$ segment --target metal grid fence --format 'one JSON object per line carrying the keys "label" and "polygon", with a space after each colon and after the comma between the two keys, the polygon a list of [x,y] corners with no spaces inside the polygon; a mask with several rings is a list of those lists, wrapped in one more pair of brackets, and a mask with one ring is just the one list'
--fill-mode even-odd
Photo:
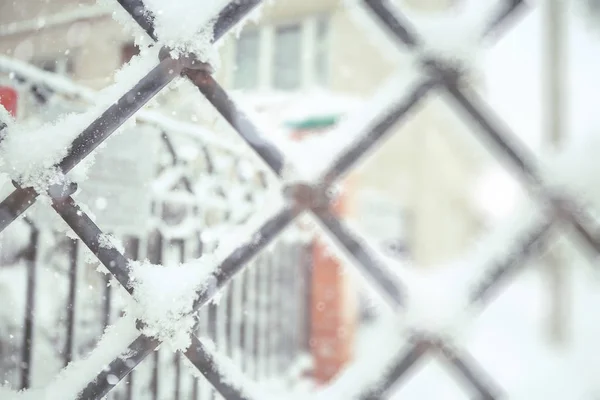
{"label": "metal grid fence", "polygon": [[[248,243],[241,243],[218,267],[213,274],[219,290],[228,284],[234,275],[242,271],[246,263],[276,237],[297,217],[305,211],[312,212],[356,262],[367,278],[371,279],[395,309],[404,307],[403,290],[378,259],[330,210],[331,199],[327,189],[354,165],[366,152],[380,141],[393,124],[404,117],[433,89],[448,93],[458,111],[477,127],[477,136],[512,167],[532,194],[538,198],[548,211],[545,220],[528,227],[505,259],[498,260],[488,267],[491,272],[487,279],[471,290],[470,302],[483,304],[496,289],[523,264],[524,258],[534,252],[543,244],[555,222],[564,222],[572,226],[595,253],[600,252],[600,243],[593,220],[573,199],[562,193],[556,193],[545,181],[536,161],[476,94],[464,90],[461,86],[463,72],[443,59],[430,58],[421,60],[428,78],[415,84],[401,103],[390,104],[388,109],[376,118],[367,131],[335,160],[316,182],[291,184],[285,188],[287,204],[264,223]],[[64,174],[70,170],[172,80],[181,75],[186,76],[276,174],[282,176],[284,159],[277,149],[264,139],[253,123],[244,115],[202,64],[185,59],[175,60],[167,57],[76,138],[69,153],[58,166]],[[438,352],[477,394],[477,398],[492,399],[502,395],[500,390],[467,353],[447,345],[441,338],[417,332],[409,345],[382,374],[378,382],[366,384],[360,398],[369,399],[379,398],[408,371],[417,360],[430,351]],[[116,250],[98,247],[98,237],[102,232],[79,207],[63,187],[53,187],[48,192],[53,201],[52,206],[122,285],[131,292],[126,258]],[[129,345],[126,355],[115,360],[83,389],[78,399],[97,399],[105,395],[160,345],[156,339],[141,335]],[[226,399],[246,399],[250,396],[227,379],[215,356],[205,344],[193,335],[191,345],[184,354]],[[371,13],[401,45],[417,51],[423,43],[396,8],[385,0],[362,0]],[[0,204],[0,230],[4,228],[31,205],[38,195],[32,188],[18,188]],[[218,39],[255,6],[260,0],[239,0],[231,3],[221,11],[214,27],[214,39]],[[151,17],[146,13],[141,0],[118,0],[121,5],[150,36],[156,40]],[[486,35],[494,34],[523,8],[524,0],[508,0],[503,11],[488,28]],[[216,292],[202,291],[197,294],[194,310],[206,305]]]}
{"label": "metal grid fence", "polygon": [[[23,293],[18,290],[7,291],[4,301],[8,304],[25,297],[24,313],[14,309],[0,327],[0,374],[5,385],[23,389],[37,386],[55,371],[80,358],[95,347],[102,331],[121,316],[126,305],[123,291],[110,285],[111,276],[93,272],[98,263],[89,261],[90,255],[79,241],[65,236],[53,210],[39,207],[34,214],[0,234],[0,284],[22,287],[14,282],[16,274],[24,280]],[[126,258],[170,266],[212,253],[222,235],[243,224],[264,201],[272,183],[241,148],[210,141],[210,133],[192,124],[175,124],[167,118],[157,119],[160,123],[137,116],[138,125],[126,129],[125,136],[154,134],[161,139],[156,163],[152,163],[152,216],[132,232],[124,233],[129,227],[109,225],[120,232],[108,232],[123,241]],[[275,243],[270,251],[260,255],[221,292],[219,304],[210,304],[199,311],[198,317],[202,322],[196,333],[212,340],[220,353],[230,356],[245,374],[258,381],[281,379],[295,385],[309,366],[309,326],[310,236],[294,229]],[[65,112],[83,109],[95,96],[76,84],[55,81],[56,74],[43,72],[26,64],[11,60],[0,67],[6,74],[5,82],[18,91],[25,117],[52,121]],[[111,393],[113,399],[160,398],[165,393],[176,398],[210,398],[213,391],[210,385],[183,373],[180,357],[167,350],[157,352]],[[15,227],[28,231],[29,243],[3,243],[4,237],[17,233]],[[35,300],[50,297],[53,307],[39,307]],[[184,149],[198,149],[198,155],[186,154]],[[120,204],[108,209],[107,213],[124,207]],[[109,197],[106,186],[100,196]],[[44,363],[37,354],[44,354]],[[94,168],[106,166],[106,161]],[[22,340],[8,340],[9,336]]]}

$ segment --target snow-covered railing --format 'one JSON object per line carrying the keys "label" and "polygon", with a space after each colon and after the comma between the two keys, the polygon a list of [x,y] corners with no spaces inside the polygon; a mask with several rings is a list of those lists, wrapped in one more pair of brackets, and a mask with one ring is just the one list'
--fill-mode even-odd
{"label": "snow-covered railing", "polygon": [[[127,128],[128,133],[143,137],[149,133],[140,127],[149,126],[160,132],[160,148],[156,165],[150,165],[157,175],[147,189],[154,204],[153,216],[136,235],[104,235],[99,237],[99,248],[117,248],[130,260],[150,259],[152,263],[172,267],[211,252],[226,235],[247,221],[253,210],[267,205],[268,181],[249,154],[200,125],[178,121],[150,110],[143,110],[136,117],[138,125]],[[33,374],[37,383],[46,381],[52,372],[87,353],[97,343],[99,333],[127,309],[128,300],[110,283],[111,277],[100,275],[81,283],[81,268],[97,265],[92,254],[74,238],[64,237],[64,226],[40,223],[27,228],[19,225],[25,240],[17,244],[0,242],[0,254],[15,257],[20,251],[25,250],[18,265],[0,265],[0,281],[27,292],[27,304],[4,313],[4,326],[13,337],[24,338],[21,344],[13,340],[0,352],[9,362],[0,365],[0,374],[14,387],[28,388]],[[288,324],[282,330],[270,331],[269,326],[294,314],[304,315],[308,305],[307,276],[299,276],[298,263],[304,253],[311,254],[308,241],[293,230],[273,245],[271,251],[253,262],[253,270],[260,273],[260,287],[256,287],[257,274],[241,274],[220,294],[221,300],[202,309],[199,318],[214,324],[216,329],[198,329],[196,333],[212,340],[218,350],[232,356],[252,378],[261,381],[282,381],[293,383],[301,380],[297,360],[307,356],[308,339],[299,335],[307,330],[300,324]],[[68,79],[15,60],[0,56],[0,81],[19,90],[19,123],[49,123],[65,112],[81,111],[94,102],[97,93]],[[193,392],[213,391],[195,380],[187,382],[181,371],[182,361],[167,351],[160,351],[152,361],[154,368],[142,368],[115,390],[130,399],[176,392],[185,399],[191,397]],[[16,289],[3,295],[8,303],[23,304],[22,293]],[[40,373],[40,366],[31,356],[32,351],[46,354],[46,374]],[[34,306],[35,298],[53,298],[43,310],[44,318],[33,318],[42,311]],[[261,332],[248,344],[239,332]],[[49,253],[60,253],[62,264],[49,257]],[[39,230],[43,230],[44,246],[38,243]],[[246,296],[256,296],[256,302],[243,301]],[[52,296],[48,290],[56,290],[62,296]],[[17,286],[15,276],[24,279]],[[289,304],[293,309],[286,309],[280,304]],[[6,234],[15,235],[18,231],[10,230]],[[65,329],[55,329],[57,323]]]}
{"label": "snow-covered railing", "polygon": [[[523,0],[502,1],[503,8],[476,31],[448,46],[443,46],[434,38],[420,38],[394,7],[386,0],[359,1],[392,36],[415,53],[418,72],[408,84],[388,85],[371,106],[360,110],[361,115],[340,126],[339,133],[356,140],[344,145],[332,164],[323,166],[313,181],[298,181],[283,155],[236,105],[211,75],[207,62],[211,54],[210,42],[217,40],[259,2],[251,0],[196,2],[183,1],[162,10],[157,0],[119,0],[120,4],[159,46],[168,46],[169,50],[156,54],[161,64],[146,69],[146,74],[116,102],[112,98],[106,111],[91,118],[90,125],[74,138],[68,153],[59,157],[46,180],[36,182],[35,188],[22,185],[31,181],[14,170],[17,188],[0,206],[0,230],[9,225],[43,194],[51,199],[53,207],[133,298],[137,307],[113,327],[87,360],[70,365],[46,391],[51,398],[99,399],[109,392],[162,344],[181,352],[224,397],[230,399],[270,398],[270,393],[264,392],[221,355],[214,352],[211,344],[195,335],[197,327],[210,328],[209,320],[195,318],[196,313],[227,287],[233,278],[241,272],[259,275],[259,271],[243,267],[277,237],[301,214],[308,211],[330,234],[396,312],[421,299],[422,292],[409,289],[419,282],[408,279],[402,284],[380,256],[363,243],[330,209],[336,195],[331,186],[358,162],[364,154],[380,142],[390,128],[408,114],[431,90],[439,90],[451,99],[463,116],[478,125],[478,135],[509,164],[531,192],[543,205],[541,212],[524,221],[512,248],[485,258],[484,278],[466,291],[466,303],[455,302],[450,297],[448,304],[434,304],[448,311],[448,305],[480,308],[494,291],[544,242],[556,220],[570,224],[597,255],[600,250],[595,221],[573,198],[552,188],[535,160],[474,93],[465,89],[469,76],[469,56],[460,45],[478,43],[493,36],[507,20],[523,7]],[[102,232],[71,197],[73,189],[65,175],[165,86],[180,75],[186,76],[284,184],[284,202],[267,210],[270,216],[249,227],[248,232],[218,247],[215,252],[181,267],[181,271],[148,265],[149,276],[144,276],[144,269],[129,261],[117,248],[99,246]],[[453,315],[443,315],[431,307],[418,308],[419,316],[411,315],[415,322],[408,346],[389,347],[389,343],[381,343],[377,353],[382,358],[375,364],[371,360],[357,360],[359,374],[350,381],[354,385],[324,389],[322,398],[380,398],[425,354],[432,352],[443,358],[479,398],[491,399],[501,396],[501,391],[466,352],[450,340],[445,330]],[[441,23],[436,28],[450,28],[439,36],[450,40],[457,27]],[[176,298],[173,305],[163,304],[160,299]],[[228,3],[215,19],[211,13]],[[426,282],[417,288],[430,293]],[[264,280],[254,279],[254,285],[265,285]],[[4,141],[12,136],[10,123]],[[155,310],[148,304],[161,304]]]}

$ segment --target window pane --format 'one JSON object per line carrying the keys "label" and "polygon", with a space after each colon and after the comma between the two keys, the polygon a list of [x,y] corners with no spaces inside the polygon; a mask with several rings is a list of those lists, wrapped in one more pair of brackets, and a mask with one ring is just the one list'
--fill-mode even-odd
{"label": "window pane", "polygon": [[242,32],[236,44],[236,67],[234,79],[234,85],[236,88],[249,89],[255,88],[258,83],[258,66],[259,38],[258,31],[252,30],[253,31]]}
{"label": "window pane", "polygon": [[328,20],[325,16],[317,20],[316,29],[316,39],[315,48],[316,52],[315,57],[315,78],[317,83],[324,86],[328,80]]}
{"label": "window pane", "polygon": [[276,89],[288,90],[298,88],[301,82],[301,30],[300,25],[292,25],[290,26],[281,27],[276,30],[274,54],[274,85]]}

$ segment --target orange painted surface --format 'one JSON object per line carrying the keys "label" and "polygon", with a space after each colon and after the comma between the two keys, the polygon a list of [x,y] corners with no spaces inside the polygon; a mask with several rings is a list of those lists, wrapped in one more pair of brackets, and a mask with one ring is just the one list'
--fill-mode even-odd
{"label": "orange painted surface", "polygon": [[0,87],[0,102],[9,113],[14,117],[16,117],[18,100],[18,95],[17,91],[12,88],[8,87]]}
{"label": "orange painted surface", "polygon": [[[326,384],[333,378],[352,360],[357,324],[358,311],[355,298],[356,294],[352,286],[350,275],[345,273],[341,262],[327,245],[321,240],[315,239],[313,246],[313,265],[311,303],[311,327],[310,348],[313,359],[313,377],[318,384]],[[352,177],[346,177],[341,184],[342,191],[332,206],[333,212],[339,216],[349,215],[350,210],[350,200],[352,196]],[[292,132],[292,139],[300,141],[312,135],[327,134],[327,130],[322,131],[318,130],[306,131],[301,131]]]}
{"label": "orange painted surface", "polygon": [[[324,241],[316,239],[313,248],[313,264],[311,309],[312,313],[311,351],[314,362],[313,377],[318,384],[326,384],[339,373],[341,369],[352,360],[357,324],[357,310],[355,298],[356,294],[353,289],[350,274],[345,273],[342,263]],[[343,190],[333,207],[334,212],[341,216],[347,214],[350,184],[348,180],[343,183]]]}

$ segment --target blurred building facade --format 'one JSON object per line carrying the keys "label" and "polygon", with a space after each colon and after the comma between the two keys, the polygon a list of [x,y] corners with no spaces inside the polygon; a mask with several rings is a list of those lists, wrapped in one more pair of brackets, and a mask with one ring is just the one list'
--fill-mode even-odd
{"label": "blurred building facade", "polygon": [[[481,215],[473,208],[471,188],[479,170],[480,162],[467,139],[466,128],[437,101],[431,101],[431,96],[408,118],[398,123],[393,135],[352,173],[354,193],[350,213],[358,220],[388,221],[389,227],[378,229],[400,237],[392,238],[418,265],[435,265],[460,255],[482,226]],[[221,62],[216,78],[227,88],[256,94],[273,92],[299,96],[309,95],[317,87],[336,96],[348,96],[366,101],[394,73],[407,65],[394,42],[383,35],[375,37],[365,30],[356,16],[360,11],[340,0],[290,0],[267,2],[256,21],[250,21],[239,35],[228,35],[220,48]],[[135,53],[130,34],[112,18],[110,11],[91,0],[81,1],[74,7],[70,0],[56,1],[30,0],[19,5],[0,4],[0,53],[70,77],[93,88],[101,88],[110,83],[114,72]],[[434,11],[450,5],[450,0],[405,1],[405,6]],[[189,102],[174,94],[180,105]],[[384,208],[390,217],[377,215]]]}
{"label": "blurred building facade", "polygon": [[[419,265],[436,265],[461,255],[482,227],[482,216],[473,206],[472,187],[480,170],[481,160],[468,137],[468,130],[449,109],[433,96],[429,96],[412,115],[397,124],[383,146],[374,151],[351,175],[353,191],[350,208],[351,217],[361,222],[368,235],[399,245],[409,258]],[[348,96],[366,101],[394,74],[408,68],[409,59],[392,40],[376,30],[366,32],[360,17],[361,9],[347,2],[334,0],[272,2],[265,7],[258,23],[248,23],[237,39],[230,36],[221,49],[222,66],[218,72],[219,79],[225,86],[250,92],[262,93],[270,91],[300,93],[310,102],[310,93],[318,87],[336,96]],[[439,11],[451,5],[449,0],[413,1],[406,0],[404,6],[424,11]]]}
{"label": "blurred building facade", "polygon": [[[429,96],[413,113],[395,126],[383,145],[371,153],[346,179],[351,185],[341,208],[344,217],[351,218],[378,248],[391,249],[418,265],[433,266],[460,256],[483,227],[483,218],[473,203],[472,187],[479,172],[482,162],[469,139],[467,129],[435,96]],[[322,102],[335,102],[338,106],[328,124],[335,123],[347,113],[357,112],[390,77],[408,67],[408,59],[391,38],[373,29],[365,31],[360,9],[341,0],[284,0],[269,2],[260,10],[259,18],[250,20],[238,34],[229,34],[220,46],[221,63],[215,74],[223,86],[251,98],[255,105],[265,98],[270,100],[262,104],[264,115],[276,117],[282,103],[310,104],[318,92]],[[71,0],[27,0],[18,5],[0,4],[0,54],[31,63],[43,69],[65,75],[82,84],[99,90],[112,82],[114,72],[137,52],[129,32],[113,19],[110,9],[91,0],[77,2],[76,7]],[[322,279],[324,291],[319,292],[313,282],[313,331],[311,336],[316,346],[332,349],[338,359],[331,360],[331,352],[321,354],[324,360],[317,363],[323,370],[317,373],[323,381],[329,379],[352,357],[351,343],[356,322],[355,292],[352,282],[340,274],[339,265],[319,253],[316,258],[324,267],[312,279]],[[189,98],[196,90],[189,85],[182,85],[163,96],[161,111],[201,123],[221,135],[230,130],[215,113],[195,104],[200,97]],[[450,5],[450,0],[405,0],[405,6],[432,12]],[[349,332],[343,341],[339,334],[340,329]],[[327,135],[327,128],[318,134]]]}

